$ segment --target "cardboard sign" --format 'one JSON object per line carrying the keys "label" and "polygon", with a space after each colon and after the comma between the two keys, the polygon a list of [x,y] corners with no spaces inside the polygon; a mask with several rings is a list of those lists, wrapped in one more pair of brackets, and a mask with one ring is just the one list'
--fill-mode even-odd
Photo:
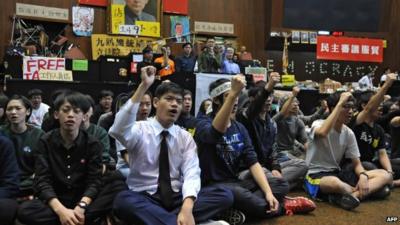
{"label": "cardboard sign", "polygon": [[285,86],[294,86],[296,81],[295,79],[295,75],[282,75],[281,80],[282,85]]}
{"label": "cardboard sign", "polygon": [[88,71],[88,60],[73,60],[72,65],[72,70],[75,71]]}
{"label": "cardboard sign", "polygon": [[40,70],[39,73],[39,80],[56,81],[73,81],[72,71],[68,71],[50,70]]}
{"label": "cardboard sign", "polygon": [[50,19],[66,21],[70,20],[69,19],[69,10],[67,9],[62,8],[48,7],[36,5],[19,3],[16,3],[16,15],[19,16],[23,16],[39,18]]}
{"label": "cardboard sign", "polygon": [[63,58],[59,58],[37,57],[32,57],[27,56],[23,57],[23,79],[26,80],[40,80],[39,73],[39,71],[44,70],[59,70],[64,71],[65,69],[65,59]]}
{"label": "cardboard sign", "polygon": [[354,61],[365,62],[383,62],[383,39],[352,38],[346,37],[321,36],[317,36],[317,59],[332,60]]}
{"label": "cardboard sign", "polygon": [[94,34],[91,36],[92,48],[92,57],[95,61],[99,56],[103,55],[116,56],[125,56],[132,52],[141,52],[148,45],[152,46],[154,50],[158,48],[158,42],[154,41],[154,39],[150,38],[142,38],[123,36],[112,36],[100,34]]}

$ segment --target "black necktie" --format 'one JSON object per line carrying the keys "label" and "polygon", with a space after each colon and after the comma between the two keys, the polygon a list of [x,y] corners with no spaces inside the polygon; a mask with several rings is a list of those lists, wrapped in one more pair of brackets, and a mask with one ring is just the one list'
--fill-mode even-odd
{"label": "black necktie", "polygon": [[166,139],[169,133],[168,131],[162,131],[161,134],[162,138],[159,159],[159,178],[158,180],[159,184],[159,188],[161,199],[163,206],[167,209],[171,209],[171,208],[173,204],[172,197],[173,199],[173,191],[171,185],[170,173],[169,164],[168,148]]}

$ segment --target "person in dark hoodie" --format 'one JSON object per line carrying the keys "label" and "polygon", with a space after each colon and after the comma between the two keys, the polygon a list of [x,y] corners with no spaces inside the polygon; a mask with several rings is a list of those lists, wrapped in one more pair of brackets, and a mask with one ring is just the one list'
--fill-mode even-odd
{"label": "person in dark hoodie", "polygon": [[7,138],[3,136],[0,136],[0,218],[1,224],[8,225],[14,224],[14,219],[16,215],[18,204],[16,198],[19,192],[19,176],[18,165],[16,159],[14,147],[11,141]]}

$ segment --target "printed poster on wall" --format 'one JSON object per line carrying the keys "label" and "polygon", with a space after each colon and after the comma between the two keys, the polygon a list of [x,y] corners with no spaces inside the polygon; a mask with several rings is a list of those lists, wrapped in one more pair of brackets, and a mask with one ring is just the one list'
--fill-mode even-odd
{"label": "printed poster on wall", "polygon": [[73,20],[73,31],[75,35],[80,36],[91,36],[91,35],[93,31],[94,15],[94,9],[92,8],[76,6],[73,6],[72,10]]}
{"label": "printed poster on wall", "polygon": [[171,25],[171,35],[172,41],[176,42],[177,43],[183,43],[190,42],[190,28],[189,17],[181,16],[172,16],[170,17]]}
{"label": "printed poster on wall", "polygon": [[161,5],[160,0],[148,0],[141,2],[144,4],[140,4],[136,1],[120,0],[110,0],[110,4],[108,8],[108,29],[111,34],[120,34],[138,36],[150,36],[143,33],[143,25],[137,24],[140,22],[145,22],[150,25],[144,28],[148,31],[154,28],[159,30],[151,31],[152,34],[156,33],[160,34],[160,11]]}

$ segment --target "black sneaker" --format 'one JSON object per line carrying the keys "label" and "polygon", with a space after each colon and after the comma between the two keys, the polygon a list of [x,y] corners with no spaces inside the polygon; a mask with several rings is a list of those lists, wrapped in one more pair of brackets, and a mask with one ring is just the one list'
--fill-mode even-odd
{"label": "black sneaker", "polygon": [[244,224],[245,220],[245,216],[241,211],[231,208],[221,214],[220,217],[221,219],[227,222],[231,225],[240,225]]}
{"label": "black sneaker", "polygon": [[385,186],[375,192],[371,194],[371,197],[377,199],[383,199],[390,195],[391,192],[389,187],[390,186],[386,185]]}
{"label": "black sneaker", "polygon": [[360,202],[357,198],[350,194],[331,194],[333,195],[329,195],[329,202],[333,203],[339,206],[344,209],[349,210],[351,210],[359,206]]}

